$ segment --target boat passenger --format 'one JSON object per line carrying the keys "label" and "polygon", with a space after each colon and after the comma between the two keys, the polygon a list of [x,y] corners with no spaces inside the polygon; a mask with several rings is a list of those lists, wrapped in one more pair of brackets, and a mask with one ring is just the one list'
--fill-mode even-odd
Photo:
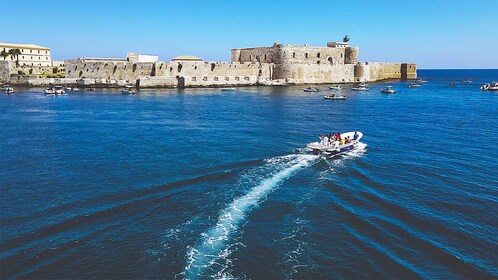
{"label": "boat passenger", "polygon": [[329,146],[329,138],[326,136],[324,136],[323,139],[323,145],[328,146]]}
{"label": "boat passenger", "polygon": [[319,143],[322,143],[323,142],[323,138],[322,134],[319,134],[318,139],[319,137]]}
{"label": "boat passenger", "polygon": [[353,140],[357,140],[359,136],[358,136],[357,132],[355,132]]}
{"label": "boat passenger", "polygon": [[346,144],[345,143],[345,139],[340,139],[341,146],[342,145]]}
{"label": "boat passenger", "polygon": [[336,135],[336,138],[339,140],[341,140],[341,135],[339,131]]}
{"label": "boat passenger", "polygon": [[338,149],[339,145],[339,141],[336,139],[334,142],[334,148],[337,149]]}

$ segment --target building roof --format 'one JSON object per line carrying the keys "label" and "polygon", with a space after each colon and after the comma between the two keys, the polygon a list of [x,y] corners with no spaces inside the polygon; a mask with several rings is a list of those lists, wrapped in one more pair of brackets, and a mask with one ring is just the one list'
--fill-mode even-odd
{"label": "building roof", "polygon": [[22,48],[33,49],[37,49],[50,50],[50,48],[45,47],[33,44],[20,44],[6,43],[0,42],[0,47],[13,48]]}
{"label": "building roof", "polygon": [[181,55],[183,56],[178,56],[170,60],[173,61],[202,61],[202,59],[198,57],[194,56],[185,56]]}

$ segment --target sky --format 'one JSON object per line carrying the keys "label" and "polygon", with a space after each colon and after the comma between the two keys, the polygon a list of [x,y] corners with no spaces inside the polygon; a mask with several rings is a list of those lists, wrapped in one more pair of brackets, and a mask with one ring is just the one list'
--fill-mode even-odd
{"label": "sky", "polygon": [[341,41],[345,34],[349,34],[351,45],[360,47],[360,61],[411,62],[417,63],[419,69],[443,68],[472,69],[498,68],[498,0],[413,0],[344,0],[340,1],[328,0],[305,1],[257,0],[196,0],[144,0],[140,1],[120,0],[30,0],[16,1],[0,0],[0,42],[37,44],[51,48],[52,59],[59,60],[83,57],[125,57],[128,51],[157,55],[165,62],[178,55],[195,55],[207,61],[230,61],[230,48],[269,46],[276,42],[294,45],[325,46],[328,41]]}

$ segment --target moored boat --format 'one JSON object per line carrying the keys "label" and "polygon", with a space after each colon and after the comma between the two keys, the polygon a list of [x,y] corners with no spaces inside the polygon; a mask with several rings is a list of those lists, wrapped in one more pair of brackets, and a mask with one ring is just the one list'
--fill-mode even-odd
{"label": "moored boat", "polygon": [[12,94],[14,92],[14,88],[12,86],[8,85],[4,85],[1,90],[5,92],[5,94]]}
{"label": "moored boat", "polygon": [[452,82],[448,85],[452,87],[456,86],[456,83]]}
{"label": "moored boat", "polygon": [[414,83],[410,83],[408,86],[408,88],[417,88],[421,86],[420,84]]}
{"label": "moored boat", "polygon": [[393,86],[386,86],[385,88],[381,89],[382,94],[383,93],[390,94],[397,92],[391,87]]}
{"label": "moored boat", "polygon": [[361,85],[358,85],[354,87],[351,88],[351,90],[356,91],[367,91],[370,89],[364,85],[360,84]]}
{"label": "moored boat", "polygon": [[311,86],[302,90],[305,92],[319,92],[320,90],[315,86]]}
{"label": "moored boat", "polygon": [[235,91],[236,89],[236,87],[234,87],[231,85],[227,85],[223,87],[222,86],[221,91]]}
{"label": "moored boat", "polygon": [[349,143],[340,144],[339,141],[333,141],[333,143],[326,143],[323,141],[310,143],[305,146],[312,151],[311,152],[315,155],[319,155],[323,156],[332,157],[342,154],[355,148],[363,136],[363,133],[357,131],[355,132],[347,132],[341,134],[341,139],[350,139]]}
{"label": "moored boat", "polygon": [[417,83],[422,84],[423,83],[427,83],[428,81],[427,80],[419,79],[418,78]]}
{"label": "moored boat", "polygon": [[52,94],[56,95],[65,94],[65,91],[63,86],[53,86],[46,88],[44,91],[45,94]]}
{"label": "moored boat", "polygon": [[126,95],[132,95],[136,94],[136,91],[135,91],[133,86],[129,85],[125,86],[121,91],[121,94]]}
{"label": "moored boat", "polygon": [[473,81],[469,78],[467,79],[465,79],[460,82],[464,83],[472,83]]}
{"label": "moored boat", "polygon": [[337,86],[329,86],[329,89],[332,90],[340,90],[343,88],[339,85],[335,85]]}
{"label": "moored boat", "polygon": [[331,95],[326,95],[325,94],[324,99],[333,100],[346,100],[346,96],[341,95],[337,95],[333,94]]}

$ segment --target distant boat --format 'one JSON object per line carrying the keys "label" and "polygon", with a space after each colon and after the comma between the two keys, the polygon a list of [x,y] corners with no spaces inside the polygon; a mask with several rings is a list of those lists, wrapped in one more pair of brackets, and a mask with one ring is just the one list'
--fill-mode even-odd
{"label": "distant boat", "polygon": [[324,99],[333,100],[346,100],[346,96],[341,95],[337,95],[333,94],[331,95],[326,95],[325,94]]}
{"label": "distant boat", "polygon": [[51,94],[58,95],[65,94],[65,91],[63,86],[52,86],[54,87],[49,87],[44,90],[44,93],[47,94]]}
{"label": "distant boat", "polygon": [[369,89],[366,85],[365,83],[360,83],[360,84],[356,86],[351,88],[351,90],[356,91],[368,91]]}
{"label": "distant boat", "polygon": [[95,91],[95,88],[90,87],[85,90],[89,91]]}
{"label": "distant boat", "polygon": [[418,79],[416,82],[420,84],[429,82],[427,81],[422,79]]}
{"label": "distant boat", "polygon": [[121,94],[126,95],[132,95],[136,94],[136,91],[135,91],[133,86],[129,85],[125,86],[121,91]]}
{"label": "distant boat", "polygon": [[417,88],[421,86],[420,84],[414,83],[410,83],[408,86],[408,88]]}
{"label": "distant boat", "polygon": [[4,85],[1,90],[5,92],[5,94],[12,94],[14,92],[14,88],[12,86],[8,85]]}
{"label": "distant boat", "polygon": [[65,90],[70,91],[72,90],[72,87],[66,86],[68,87],[64,87]]}
{"label": "distant boat", "polygon": [[498,84],[497,82],[493,82],[489,84],[486,84],[480,87],[481,90],[490,91],[498,91]]}
{"label": "distant boat", "polygon": [[381,90],[382,93],[391,94],[397,92],[391,87],[393,86],[388,86],[382,89]]}
{"label": "distant boat", "polygon": [[461,83],[470,83],[474,82],[470,79],[466,79],[461,81],[463,82]]}
{"label": "distant boat", "polygon": [[305,92],[317,92],[321,91],[315,86],[310,87],[312,86],[309,87],[302,90]]}
{"label": "distant boat", "polygon": [[223,87],[222,86],[221,91],[235,91],[236,89],[237,88],[232,86],[234,85],[227,85]]}
{"label": "distant boat", "polygon": [[339,85],[335,85],[337,86],[329,86],[329,89],[332,90],[342,90],[342,87]]}
{"label": "distant boat", "polygon": [[456,86],[456,83],[452,82],[448,85],[450,85],[452,87]]}

